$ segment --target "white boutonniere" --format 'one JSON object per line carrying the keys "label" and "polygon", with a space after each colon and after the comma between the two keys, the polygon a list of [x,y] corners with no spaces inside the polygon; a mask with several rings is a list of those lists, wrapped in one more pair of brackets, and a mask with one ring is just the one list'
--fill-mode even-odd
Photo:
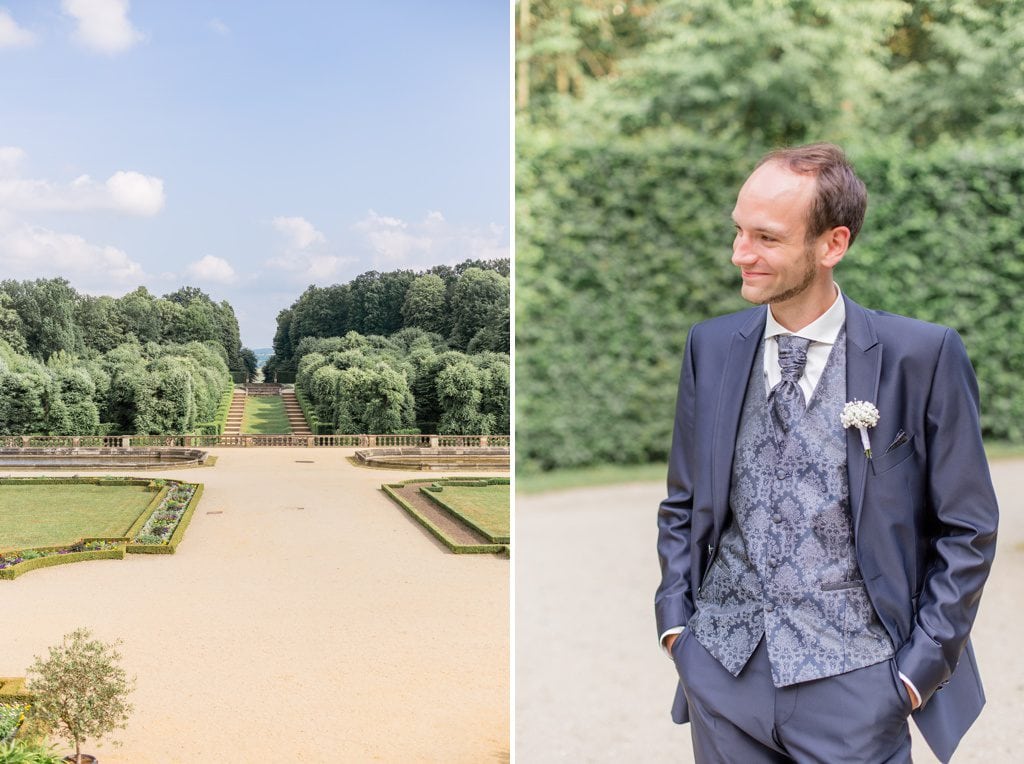
{"label": "white boutonniere", "polygon": [[880,417],[879,411],[872,403],[857,400],[846,403],[841,414],[841,421],[844,428],[855,427],[859,430],[866,457],[871,460],[871,449],[867,429],[876,425]]}

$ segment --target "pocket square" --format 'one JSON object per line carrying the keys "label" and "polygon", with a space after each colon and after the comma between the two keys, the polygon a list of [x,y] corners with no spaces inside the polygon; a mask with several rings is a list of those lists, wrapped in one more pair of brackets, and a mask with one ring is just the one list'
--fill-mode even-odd
{"label": "pocket square", "polygon": [[888,453],[902,445],[908,441],[908,437],[906,433],[903,429],[900,429],[892,443],[886,449],[885,453]]}

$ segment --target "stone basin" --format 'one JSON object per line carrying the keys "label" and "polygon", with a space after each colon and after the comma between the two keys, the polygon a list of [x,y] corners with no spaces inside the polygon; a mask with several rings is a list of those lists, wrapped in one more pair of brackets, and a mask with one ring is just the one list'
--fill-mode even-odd
{"label": "stone basin", "polygon": [[113,468],[124,469],[170,467],[203,464],[208,456],[207,452],[199,449],[173,448],[137,448],[32,447],[28,448],[0,448],[0,468],[47,469],[68,469]]}
{"label": "stone basin", "polygon": [[390,447],[356,450],[355,455],[356,463],[366,466],[396,469],[441,470],[508,470],[510,466],[510,449],[506,447],[441,447],[437,448],[417,447]]}

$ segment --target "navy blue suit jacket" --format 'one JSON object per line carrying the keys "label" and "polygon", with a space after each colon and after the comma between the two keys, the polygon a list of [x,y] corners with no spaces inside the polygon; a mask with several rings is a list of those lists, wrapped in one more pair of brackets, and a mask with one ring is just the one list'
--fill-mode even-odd
{"label": "navy blue suit jacket", "polygon": [[[959,335],[951,329],[887,313],[867,310],[846,297],[847,400],[873,401],[880,413],[878,425],[869,430],[873,459],[866,459],[858,430],[847,430],[848,476],[857,558],[871,601],[895,645],[897,666],[921,692],[922,705],[913,715],[935,755],[946,762],[984,704],[984,695],[968,637],[994,554],[998,510],[980,434],[978,392],[975,375]],[[736,438],[745,389],[764,330],[767,308],[763,306],[705,321],[693,327],[687,341],[680,381],[666,499],[660,506],[658,547],[662,577],[655,599],[658,633],[686,623],[694,611],[694,597],[729,519],[730,480]],[[680,724],[688,720],[686,700],[679,688],[672,716]],[[908,441],[887,451],[902,429]]]}

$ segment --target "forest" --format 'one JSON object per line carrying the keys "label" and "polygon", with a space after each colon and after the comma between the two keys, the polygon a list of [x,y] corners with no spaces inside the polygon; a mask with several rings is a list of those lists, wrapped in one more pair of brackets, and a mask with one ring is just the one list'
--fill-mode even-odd
{"label": "forest", "polygon": [[981,390],[983,431],[988,442],[1024,443],[1024,344],[1018,341],[1024,329],[1024,220],[1019,213],[1024,190],[1024,70],[1019,65],[1024,45],[1024,5],[1010,1],[894,0],[519,0],[516,4],[516,323],[517,469],[533,471],[607,463],[664,462],[669,448],[680,360],[687,331],[697,321],[747,307],[739,295],[739,276],[730,260],[733,231],[730,215],[737,190],[758,158],[774,147],[824,140],[842,144],[869,190],[865,227],[835,275],[844,292],[863,305],[952,326],[961,334],[975,365]]}

